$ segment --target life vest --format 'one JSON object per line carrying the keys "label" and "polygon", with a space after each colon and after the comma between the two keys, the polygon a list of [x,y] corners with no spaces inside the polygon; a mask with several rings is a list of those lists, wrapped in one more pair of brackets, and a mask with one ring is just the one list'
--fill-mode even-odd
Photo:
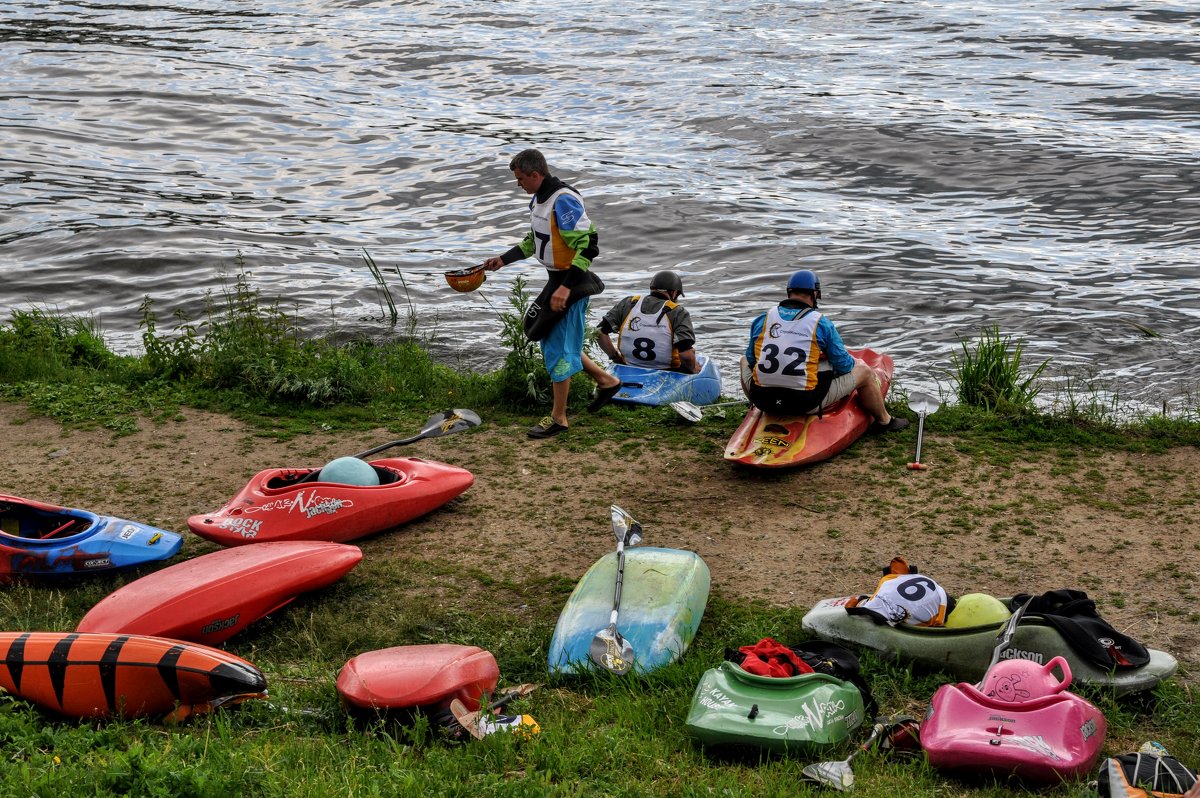
{"label": "life vest", "polygon": [[817,324],[823,315],[814,309],[806,309],[791,320],[784,320],[777,306],[767,312],[762,331],[754,343],[755,362],[753,368],[753,380],[756,385],[803,391],[815,391],[818,386],[818,371],[832,371],[827,361],[823,361],[816,337]]}
{"label": "life vest", "polygon": [[656,369],[677,368],[681,363],[674,346],[673,326],[669,314],[678,304],[666,299],[657,313],[644,313],[642,297],[636,295],[630,309],[618,330],[617,347],[627,364]]}
{"label": "life vest", "polygon": [[542,265],[550,271],[564,270],[569,269],[577,251],[566,244],[559,230],[559,221],[555,213],[555,205],[561,196],[568,195],[573,201],[569,203],[571,216],[562,220],[569,230],[583,229],[587,230],[592,224],[580,199],[579,193],[564,185],[543,202],[538,202],[536,194],[530,202],[531,225],[534,241],[534,255]]}
{"label": "life vest", "polygon": [[872,596],[853,598],[845,605],[848,613],[870,615],[875,620],[893,625],[906,625],[924,627],[943,626],[948,610],[949,597],[945,590],[928,576],[920,574],[901,557],[895,557],[879,582]]}

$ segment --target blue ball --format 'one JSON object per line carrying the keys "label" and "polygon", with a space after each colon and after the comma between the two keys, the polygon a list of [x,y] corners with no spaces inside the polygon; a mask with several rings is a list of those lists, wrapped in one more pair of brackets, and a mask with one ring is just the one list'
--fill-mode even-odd
{"label": "blue ball", "polygon": [[348,456],[334,459],[322,468],[320,474],[320,481],[346,484],[360,486],[379,486],[379,476],[372,466],[358,458]]}

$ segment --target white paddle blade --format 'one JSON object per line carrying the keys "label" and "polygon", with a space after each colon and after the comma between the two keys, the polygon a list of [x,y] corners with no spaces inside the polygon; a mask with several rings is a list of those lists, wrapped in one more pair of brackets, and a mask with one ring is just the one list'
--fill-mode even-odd
{"label": "white paddle blade", "polygon": [[703,413],[701,408],[690,402],[684,401],[676,401],[669,404],[681,417],[690,422],[697,422],[701,421]]}
{"label": "white paddle blade", "polygon": [[620,635],[615,626],[611,625],[596,634],[590,646],[589,653],[591,660],[601,667],[617,675],[625,675],[633,666],[634,654],[633,647]]}
{"label": "white paddle blade", "polygon": [[936,412],[939,408],[941,403],[939,399],[929,394],[921,392],[913,392],[909,397],[909,408],[920,415]]}
{"label": "white paddle blade", "polygon": [[475,427],[480,425],[481,419],[473,410],[457,408],[442,414],[446,417],[431,425],[432,429],[423,430],[429,438],[452,433]]}
{"label": "white paddle blade", "polygon": [[855,780],[853,772],[849,764],[843,761],[837,762],[822,762],[809,765],[803,768],[802,775],[811,780],[839,791],[848,791],[853,788]]}
{"label": "white paddle blade", "polygon": [[610,505],[610,511],[613,533],[617,541],[629,546],[636,546],[642,540],[642,526],[628,512],[616,505]]}

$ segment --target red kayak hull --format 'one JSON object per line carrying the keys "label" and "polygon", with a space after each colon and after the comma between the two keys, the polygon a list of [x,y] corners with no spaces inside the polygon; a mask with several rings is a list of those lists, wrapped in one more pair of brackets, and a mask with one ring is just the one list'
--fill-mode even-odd
{"label": "red kayak hull", "polygon": [[337,677],[336,688],[342,700],[351,708],[384,710],[399,709],[418,709],[434,714],[448,712],[450,703],[457,698],[471,711],[479,709],[481,695],[494,692],[500,675],[493,654],[477,647],[451,644],[433,644],[395,647],[363,653],[348,661]]}
{"label": "red kayak hull", "polygon": [[451,465],[412,457],[371,460],[383,483],[374,487],[304,480],[321,469],[267,469],[254,476],[249,483],[218,512],[189,517],[188,526],[195,534],[225,546],[291,540],[343,542],[390,529],[437,509],[465,491],[475,481],[470,471]]}
{"label": "red kayak hull", "polygon": [[361,549],[340,543],[309,541],[278,541],[220,550],[162,569],[125,585],[96,604],[79,622],[76,631],[136,634],[171,638],[216,646],[264,616],[284,606],[302,593],[323,588],[337,581],[362,560]]}
{"label": "red kayak hull", "polygon": [[[727,444],[724,454],[724,460],[761,468],[781,468],[801,466],[824,461],[843,451],[864,434],[873,420],[857,400],[857,390],[829,408],[821,415],[791,416],[769,416],[753,406]],[[894,372],[892,357],[869,349],[849,350],[857,358],[864,361],[879,374],[885,397]]]}
{"label": "red kayak hull", "polygon": [[205,710],[230,699],[262,696],[267,688],[264,675],[249,662],[219,650],[168,639],[130,635],[41,632],[0,632],[0,654],[4,661],[0,673],[0,688],[43,708],[73,718],[97,718],[113,716],[136,717],[174,713],[176,717]]}

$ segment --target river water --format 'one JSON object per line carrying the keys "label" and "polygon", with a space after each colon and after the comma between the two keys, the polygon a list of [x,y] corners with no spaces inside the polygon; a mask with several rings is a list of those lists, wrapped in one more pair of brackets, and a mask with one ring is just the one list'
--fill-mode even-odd
{"label": "river water", "polygon": [[870,346],[893,355],[900,387],[946,390],[954,356],[992,324],[1022,344],[1029,367],[1049,357],[1048,393],[1085,382],[1149,407],[1196,401],[1200,380],[1200,9],[1170,2],[788,2],[387,0],[0,2],[0,312],[31,306],[96,317],[114,349],[137,351],[139,304],[149,294],[162,328],[177,311],[198,318],[244,263],[254,286],[315,329],[387,337],[379,292],[362,252],[382,266],[403,317],[411,308],[435,352],[457,365],[489,370],[502,359],[499,318],[517,273],[539,286],[543,275],[532,261],[497,272],[476,294],[453,294],[441,274],[509,248],[527,228],[526,199],[507,171],[508,158],[527,145],[542,148],[556,173],[582,191],[601,236],[596,267],[609,289],[592,303],[592,320],[663,267],[680,271],[703,351],[719,360],[729,387],[751,318],[776,301],[791,270],[811,267],[822,277],[825,308],[850,346]]}

